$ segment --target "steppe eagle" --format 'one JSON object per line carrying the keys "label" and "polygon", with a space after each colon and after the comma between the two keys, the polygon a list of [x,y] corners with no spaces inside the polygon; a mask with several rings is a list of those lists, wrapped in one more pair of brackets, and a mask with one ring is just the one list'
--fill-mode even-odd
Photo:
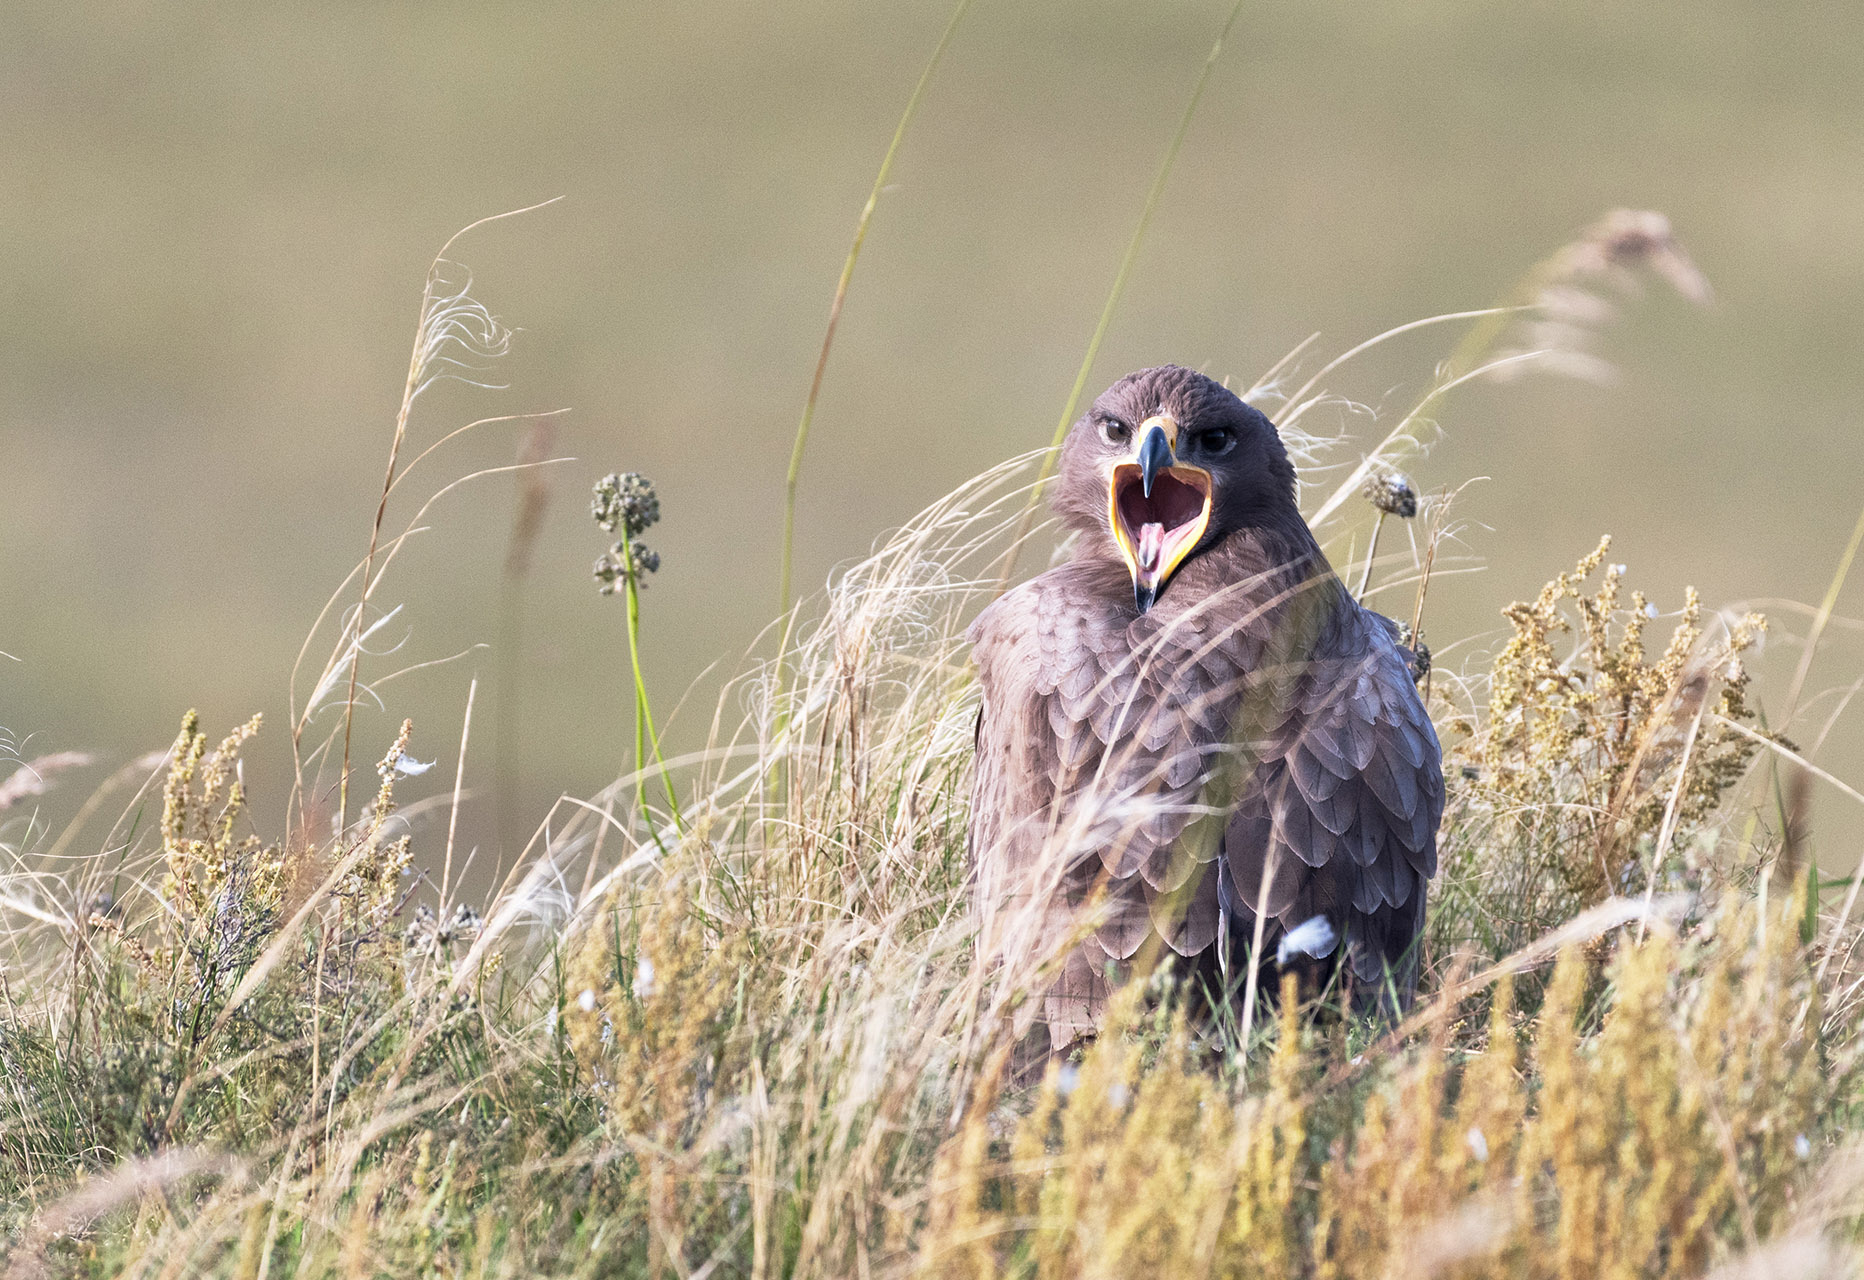
{"label": "steppe eagle", "polygon": [[[1316,966],[1339,976],[1357,1008],[1388,1008],[1409,1000],[1444,794],[1439,745],[1392,622],[1360,606],[1334,574],[1296,505],[1295,471],[1274,424],[1220,384],[1190,369],[1172,366],[1141,370],[1116,382],[1069,431],[1052,505],[1076,538],[1071,559],[1002,595],[969,631],[982,688],[969,841],[982,962],[1001,965],[1060,957],[1036,1013],[1058,1049],[1095,1030],[1109,993],[1140,962],[1173,959],[1233,993],[1244,964],[1264,962],[1298,925],[1325,918],[1301,932]],[[1259,915],[1263,947],[1252,957]]]}

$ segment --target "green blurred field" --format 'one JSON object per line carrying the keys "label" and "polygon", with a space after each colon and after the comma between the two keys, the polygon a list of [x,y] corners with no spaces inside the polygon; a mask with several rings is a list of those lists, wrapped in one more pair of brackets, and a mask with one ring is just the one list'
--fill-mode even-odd
{"label": "green blurred field", "polygon": [[[900,107],[950,10],[944,5],[519,6],[49,6],[9,13],[0,47],[0,310],[7,332],[0,368],[0,651],[0,723],[36,751],[91,748],[113,763],[168,743],[188,705],[219,727],[263,709],[274,723],[252,751],[261,808],[283,794],[285,677],[319,604],[363,551],[428,257],[473,218],[562,194],[554,208],[477,232],[460,247],[488,306],[524,331],[491,393],[445,388],[419,404],[416,445],[476,415],[565,407],[555,494],[527,596],[521,743],[526,824],[562,789],[586,794],[614,776],[629,751],[619,609],[591,589],[587,485],[604,471],[639,468],[660,483],[664,566],[646,600],[647,665],[663,698],[743,647],[773,613],[783,470],[842,253]],[[1429,631],[1440,642],[1490,632],[1498,608],[1612,533],[1644,584],[1698,584],[1707,602],[1819,598],[1864,497],[1864,365],[1855,358],[1864,314],[1864,26],[1849,5],[1678,4],[1537,6],[1364,2],[1251,6],[1225,53],[1092,382],[1169,359],[1248,381],[1313,330],[1329,353],[1402,320],[1492,302],[1530,264],[1611,205],[1664,209],[1719,293],[1706,313],[1659,293],[1627,312],[1602,345],[1622,374],[1607,388],[1541,378],[1467,393],[1442,415],[1451,438],[1417,474],[1431,488],[1471,478],[1467,550],[1495,568],[1433,586]],[[807,590],[957,481],[1048,438],[1163,145],[1227,5],[984,3],[961,29],[902,154],[852,291],[803,480],[797,580]],[[513,498],[508,478],[451,499],[383,591],[407,606],[409,663],[489,644]],[[416,755],[451,757],[468,680],[496,670],[483,650],[413,677],[358,730],[372,759],[405,713],[417,719]],[[1368,404],[1406,404],[1447,332],[1369,362],[1355,391]],[[516,434],[490,430],[433,463],[429,484],[513,458]],[[1864,763],[1856,720],[1818,758],[1846,777]],[[1855,659],[1856,633],[1838,626],[1831,644]],[[1798,658],[1783,639],[1768,674]]]}

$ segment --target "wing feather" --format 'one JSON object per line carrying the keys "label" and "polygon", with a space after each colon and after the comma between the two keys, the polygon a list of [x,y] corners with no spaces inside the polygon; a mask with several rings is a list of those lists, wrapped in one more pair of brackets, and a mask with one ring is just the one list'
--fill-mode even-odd
{"label": "wing feather", "polygon": [[[1443,789],[1436,736],[1394,642],[1364,611],[1344,609],[1317,646],[1294,702],[1298,708],[1257,770],[1264,785],[1250,790],[1226,829],[1226,854],[1236,905],[1246,910],[1259,905],[1275,917],[1276,933],[1301,923],[1318,903],[1331,902],[1332,923],[1345,934],[1356,975],[1400,973],[1421,921],[1422,884],[1433,871]],[[1279,839],[1309,869],[1305,880],[1257,905],[1266,841]]]}
{"label": "wing feather", "polygon": [[1131,960],[1152,933],[1152,923],[1143,883],[1135,877],[1110,882],[1104,906],[1105,915],[1095,934],[1095,939],[1108,957],[1120,961]]}
{"label": "wing feather", "polygon": [[1153,928],[1177,954],[1195,957],[1215,943],[1221,920],[1216,867],[1207,865],[1197,868],[1196,880],[1187,880],[1169,892],[1147,887],[1147,898]]}

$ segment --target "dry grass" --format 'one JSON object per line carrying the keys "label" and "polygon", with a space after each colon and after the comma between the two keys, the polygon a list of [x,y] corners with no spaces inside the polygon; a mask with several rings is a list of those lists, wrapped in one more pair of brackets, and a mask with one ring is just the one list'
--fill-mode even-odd
{"label": "dry grass", "polygon": [[[345,684],[369,690],[371,613],[344,614],[291,732],[305,771],[291,804],[254,823],[236,762],[257,721],[211,746],[192,717],[90,858],[66,859],[67,840],[12,850],[0,998],[0,1206],[7,1276],[1084,1276],[1545,1277],[1851,1274],[1864,1174],[1856,1099],[1857,920],[1800,853],[1803,802],[1773,777],[1792,746],[1755,719],[1744,662],[1761,623],[1711,617],[1688,595],[1662,648],[1645,643],[1650,611],[1599,551],[1507,615],[1513,634],[1490,669],[1430,676],[1452,787],[1421,999],[1402,1026],[1367,1024],[1287,995],[1249,1036],[1196,1033],[1186,994],[1156,982],[1126,987],[1101,1038],[1032,1087],[1011,1084],[1016,1016],[1041,979],[972,965],[964,847],[974,695],[960,633],[1014,537],[1037,460],[1026,457],[953,493],[840,578],[809,625],[785,632],[721,697],[705,750],[662,763],[641,683],[644,774],[557,809],[482,908],[460,903],[446,816],[459,805],[458,776],[431,783],[412,761],[409,729],[383,750],[376,803],[352,823],[319,811],[347,731]],[[1424,434],[1420,408],[1386,434],[1371,462],[1388,466]],[[359,587],[367,605],[401,542],[378,528]],[[1348,534],[1353,509],[1328,498],[1326,534]],[[1443,499],[1430,499],[1428,556],[1447,527]],[[1306,413],[1327,394],[1309,382],[1284,409]],[[1423,408],[1465,372],[1441,372]]]}

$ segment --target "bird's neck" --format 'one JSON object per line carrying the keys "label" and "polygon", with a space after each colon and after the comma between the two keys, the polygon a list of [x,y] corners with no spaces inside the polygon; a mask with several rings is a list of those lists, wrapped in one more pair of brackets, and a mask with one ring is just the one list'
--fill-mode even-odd
{"label": "bird's neck", "polygon": [[[1324,604],[1332,604],[1345,590],[1305,522],[1296,514],[1292,519],[1249,526],[1232,531],[1196,557],[1209,562],[1202,570],[1204,592],[1249,583],[1249,594],[1263,597],[1300,595]],[[1192,570],[1195,560],[1184,567]]]}

